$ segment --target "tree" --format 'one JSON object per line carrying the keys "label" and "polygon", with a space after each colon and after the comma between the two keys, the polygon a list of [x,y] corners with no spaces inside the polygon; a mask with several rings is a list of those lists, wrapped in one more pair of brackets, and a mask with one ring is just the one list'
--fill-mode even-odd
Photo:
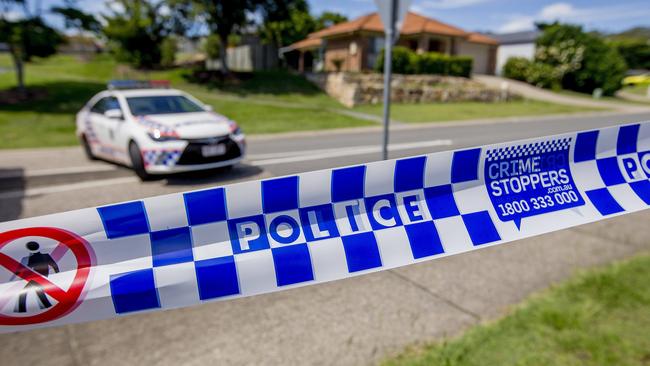
{"label": "tree", "polygon": [[629,68],[634,69],[650,69],[650,39],[629,39],[627,40],[622,40],[612,41],[612,45],[617,48],[618,51],[625,60]]}
{"label": "tree", "polygon": [[208,59],[213,60],[219,58],[221,50],[221,43],[218,36],[213,34],[211,34],[206,37],[203,45],[203,49]]}
{"label": "tree", "polygon": [[285,46],[306,38],[308,34],[317,30],[317,21],[310,15],[307,3],[303,0],[289,1],[284,2],[284,7],[273,7],[265,11],[265,20],[259,30],[259,34],[262,39],[278,48]]}
{"label": "tree", "polygon": [[139,68],[151,68],[160,64],[161,58],[161,47],[164,40],[171,35],[184,33],[188,26],[185,20],[188,16],[189,8],[188,2],[168,0],[114,0],[107,4],[112,14],[104,16],[107,23],[103,31],[106,36],[113,44],[115,53],[118,60],[127,62]]}
{"label": "tree", "polygon": [[650,69],[650,27],[635,27],[616,34],[607,35],[607,38],[611,44],[615,46],[621,55],[625,60],[630,69]]}
{"label": "tree", "polygon": [[[7,43],[13,62],[16,75],[18,92],[24,97],[26,94],[24,79],[24,64],[29,61],[34,57],[48,57],[56,53],[56,48],[64,41],[59,33],[44,22],[38,6],[35,11],[32,11],[27,0],[0,0],[0,4],[3,8],[0,14],[0,42]],[[9,13],[9,9],[20,9],[21,13],[19,19],[10,19],[4,15]]]}
{"label": "tree", "polygon": [[[309,13],[308,3],[304,0],[194,0],[190,2],[184,2],[180,0],[167,0],[171,1],[179,1],[190,5],[191,9],[186,12],[184,16],[188,23],[198,23],[206,25],[209,33],[217,36],[219,40],[219,55],[223,73],[229,73],[226,48],[232,36],[240,34],[251,26],[257,25],[259,33],[262,39],[279,47],[306,37],[310,33],[317,29],[316,21]],[[262,18],[258,25],[253,20],[258,18]],[[210,43],[213,47],[215,43],[213,39]]]}
{"label": "tree", "polygon": [[50,10],[55,14],[62,16],[64,20],[64,25],[66,29],[75,29],[80,34],[84,31],[88,31],[96,34],[101,32],[101,24],[93,15],[85,13],[78,8],[75,0],[65,0],[65,6],[61,7],[54,7]]}
{"label": "tree", "polygon": [[176,59],[176,54],[178,50],[176,38],[171,36],[164,39],[161,45],[161,66],[168,68],[173,67]]}
{"label": "tree", "polygon": [[221,46],[219,54],[223,73],[229,73],[229,69],[227,64],[226,49],[224,45],[228,45],[228,39],[230,35],[239,30],[249,23],[247,14],[252,13],[256,7],[259,1],[251,0],[195,0],[194,17],[198,16],[203,18],[210,32],[210,33],[218,35]]}
{"label": "tree", "polygon": [[113,50],[118,60],[129,63],[139,68],[150,68],[159,63],[161,58],[160,46],[164,38],[169,34],[160,10],[165,4],[161,1],[156,3],[146,0],[115,0],[108,5],[113,14],[105,16],[106,24],[103,31],[106,36],[112,43]]}
{"label": "tree", "polygon": [[330,27],[334,25],[340,23],[345,22],[349,19],[347,17],[341,14],[335,12],[325,11],[316,19],[316,30],[319,30]]}
{"label": "tree", "polygon": [[621,87],[621,81],[627,69],[625,61],[614,47],[607,43],[598,35],[584,32],[580,26],[553,23],[539,25],[542,33],[536,42],[537,46],[535,61],[551,66],[553,71],[560,80],[563,88],[590,93],[597,88],[602,88],[604,95],[611,95]]}
{"label": "tree", "polygon": [[278,48],[297,42],[305,38],[311,33],[328,27],[341,22],[347,21],[347,17],[337,13],[331,12],[324,12],[320,16],[315,18],[310,14],[308,3],[303,0],[286,0],[282,1],[270,1],[274,6],[267,4],[263,5],[265,21],[260,29],[259,33],[262,39],[274,45]]}

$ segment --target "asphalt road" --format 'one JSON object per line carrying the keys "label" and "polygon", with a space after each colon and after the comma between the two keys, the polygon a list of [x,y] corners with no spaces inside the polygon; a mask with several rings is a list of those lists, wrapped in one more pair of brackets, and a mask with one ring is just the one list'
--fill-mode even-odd
{"label": "asphalt road", "polygon": [[[347,280],[259,296],[169,311],[135,315],[117,319],[0,336],[0,358],[9,364],[78,365],[149,364],[165,365],[188,364],[373,364],[413,342],[422,342],[456,334],[470,326],[497,317],[530,294],[566,277],[577,269],[626,257],[650,247],[646,236],[649,213],[640,213],[501,246]],[[239,181],[379,160],[380,130],[375,127],[341,132],[311,133],[251,138],[248,161],[230,172],[217,171],[171,177],[142,184],[126,169],[101,162],[88,163],[77,148],[0,152],[0,220],[6,220]],[[510,119],[497,123],[474,122],[443,125],[396,127],[391,136],[391,158],[650,119],[650,113]]]}
{"label": "asphalt road", "polygon": [[[323,133],[299,133],[249,138],[248,160],[230,172],[212,171],[174,176],[143,184],[127,169],[104,162],[87,162],[79,148],[19,150],[0,152],[0,220],[4,221],[24,217],[28,217],[162,194],[236,182],[368,162],[380,159],[381,128],[376,127],[351,130],[341,130]],[[394,158],[479,145],[560,133],[624,123],[650,120],[650,112],[640,114],[605,113],[560,117],[514,118],[498,121],[475,121],[440,124],[395,126],[391,134],[390,157]]]}

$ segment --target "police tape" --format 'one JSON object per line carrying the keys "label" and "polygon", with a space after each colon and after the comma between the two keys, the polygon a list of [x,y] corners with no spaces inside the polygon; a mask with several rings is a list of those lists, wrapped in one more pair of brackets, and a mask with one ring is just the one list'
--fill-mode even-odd
{"label": "police tape", "polygon": [[138,312],[182,307],[214,300],[230,299],[336,280],[438,258],[558,230],[648,208],[650,204],[650,122],[573,133],[319,171],[163,196],[9,222],[0,224],[0,314],[0,331],[6,332],[121,316]]}

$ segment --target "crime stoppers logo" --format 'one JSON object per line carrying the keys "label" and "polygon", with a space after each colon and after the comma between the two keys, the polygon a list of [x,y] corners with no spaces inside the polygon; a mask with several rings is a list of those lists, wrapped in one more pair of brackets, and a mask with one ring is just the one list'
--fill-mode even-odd
{"label": "crime stoppers logo", "polygon": [[0,233],[0,276],[8,277],[9,281],[3,281],[0,290],[0,326],[25,325],[41,323],[57,319],[73,311],[83,300],[86,284],[95,258],[90,246],[84,239],[66,230],[49,227],[36,227],[13,230]]}
{"label": "crime stoppers logo", "polygon": [[569,150],[571,138],[559,139],[520,145],[514,145],[487,151],[484,174],[487,188],[491,201],[501,221],[513,221],[519,229],[523,218],[574,207],[584,205],[585,201],[577,190],[572,177],[569,165]]}

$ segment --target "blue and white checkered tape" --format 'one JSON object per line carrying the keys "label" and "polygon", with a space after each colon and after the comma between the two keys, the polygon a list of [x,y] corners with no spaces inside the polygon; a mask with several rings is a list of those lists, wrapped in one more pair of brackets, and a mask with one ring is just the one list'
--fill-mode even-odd
{"label": "blue and white checkered tape", "polygon": [[182,152],[181,150],[173,150],[154,149],[150,150],[144,150],[142,153],[143,159],[145,166],[156,165],[170,166],[174,166],[180,157]]}
{"label": "blue and white checkered tape", "polygon": [[[0,224],[0,265],[3,254],[18,261],[25,255],[24,243],[36,237],[11,235],[18,229],[42,226],[60,228],[81,238],[92,258],[90,273],[73,309],[43,322],[6,321],[4,317],[29,316],[12,313],[18,292],[26,282],[25,276],[0,284],[0,323],[2,332],[113,317],[148,310],[176,308],[214,300],[236,298],[329,281],[429,260],[558,230],[648,208],[650,204],[650,122],[561,135],[312,172],[164,196]],[[64,289],[77,281],[75,264],[80,258],[56,242],[44,236],[42,252],[48,252],[65,267],[66,257],[68,269],[48,275],[47,279]],[[35,305],[30,309],[36,316],[53,310]]]}

